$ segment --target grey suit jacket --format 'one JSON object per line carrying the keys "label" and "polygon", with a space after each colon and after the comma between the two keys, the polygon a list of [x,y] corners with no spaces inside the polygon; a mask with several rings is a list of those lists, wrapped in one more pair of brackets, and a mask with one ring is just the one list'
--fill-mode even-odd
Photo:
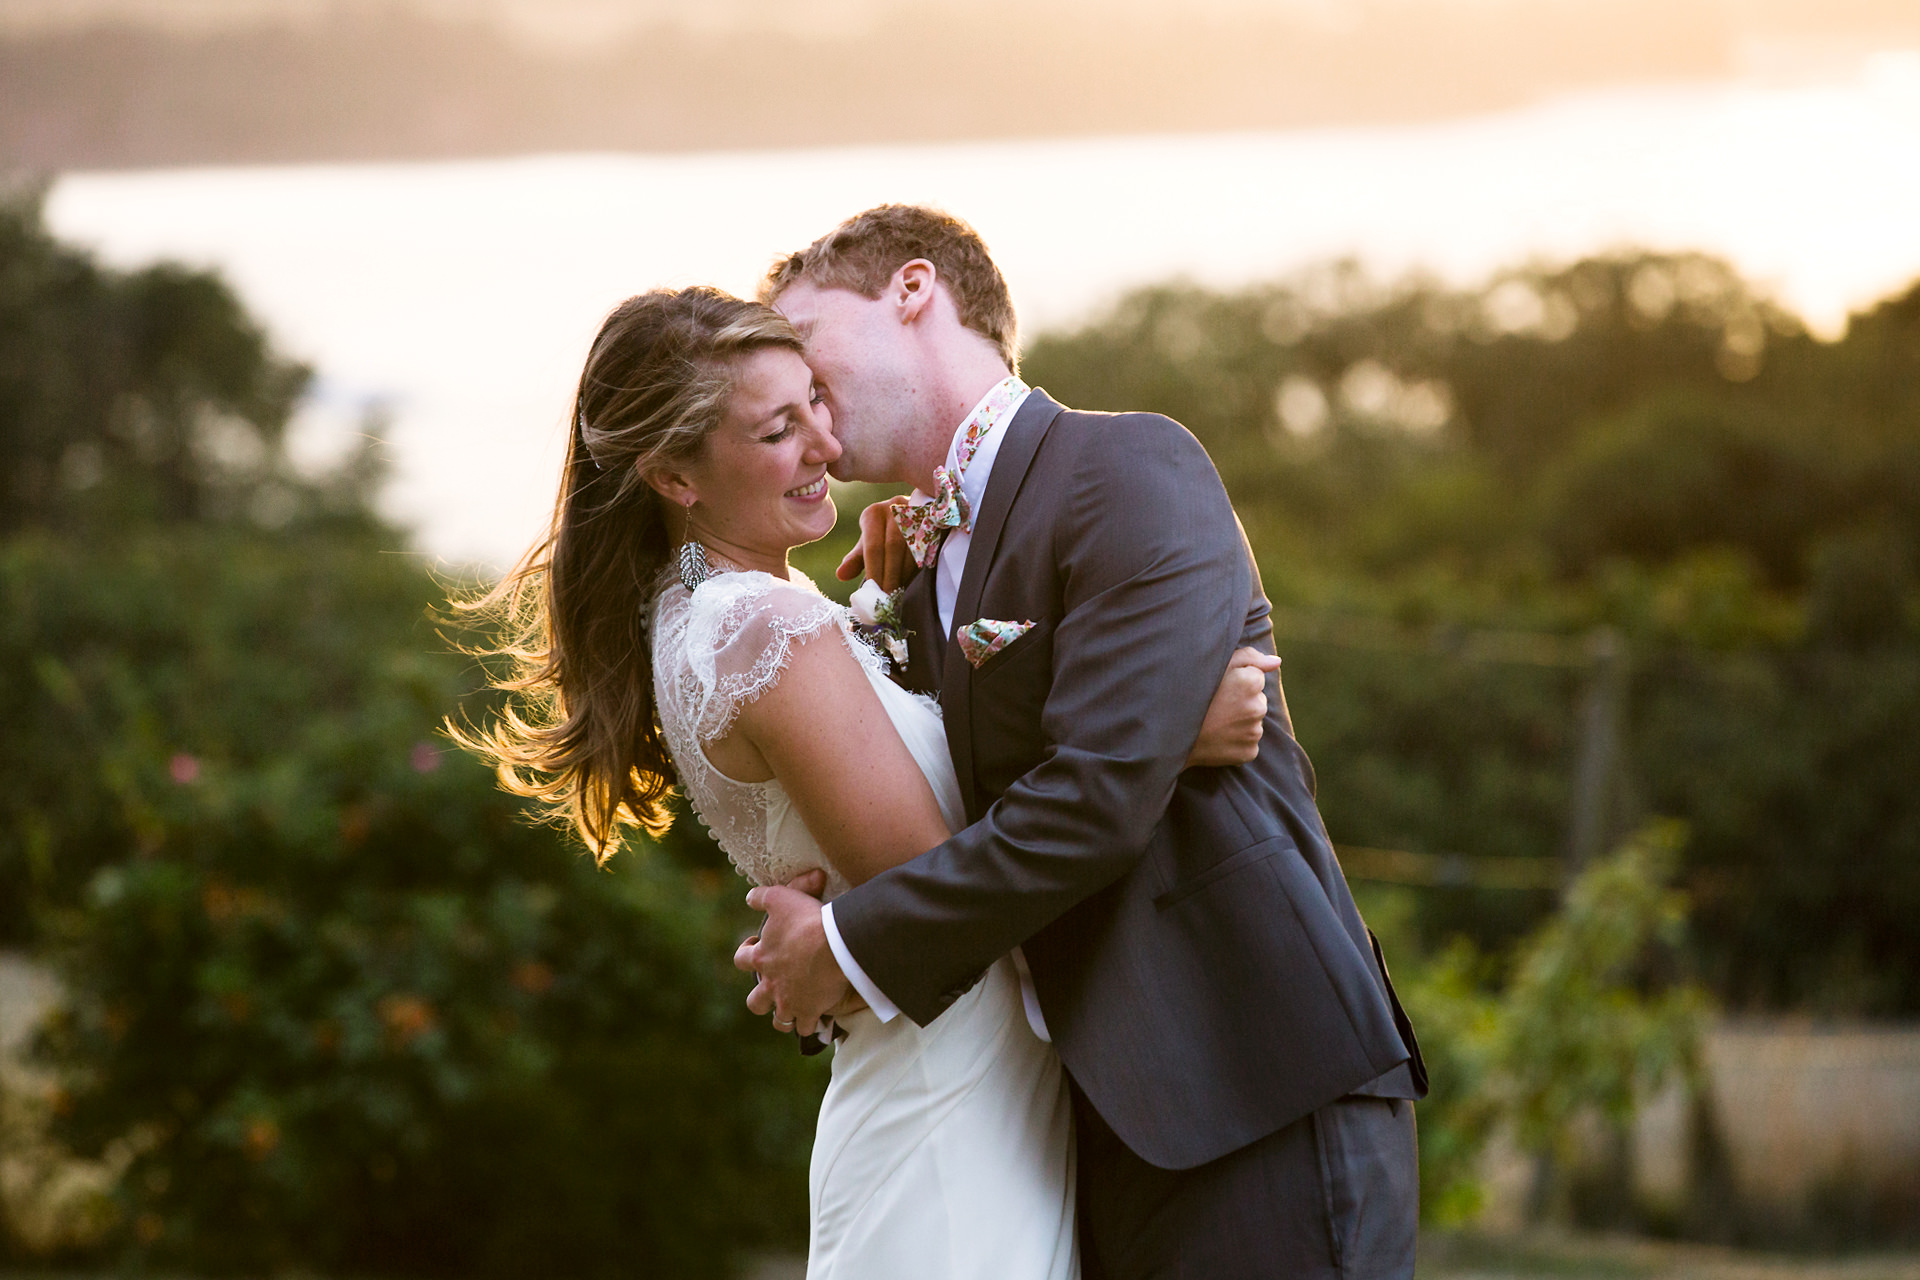
{"label": "grey suit jacket", "polygon": [[1314,803],[1312,768],[1294,738],[1276,676],[1260,756],[1246,767],[1182,770],[1229,654],[1241,643],[1272,651],[1268,605],[1220,479],[1198,441],[1161,415],[1070,412],[1037,390],[1010,423],[979,511],[954,614],[956,628],[978,618],[1033,622],[1030,630],[975,669],[939,629],[931,571],[916,576],[903,602],[912,634],[907,684],[938,694],[970,825],[943,844],[839,897],[833,912],[844,941],[869,976],[918,1024],[930,1022],[1015,944],[1022,944],[1062,1062],[1099,1112],[1134,1152],[1161,1168],[1192,1168],[1256,1140],[1336,1098],[1357,1091],[1412,1098],[1425,1094],[1417,1043],[1350,895]]}

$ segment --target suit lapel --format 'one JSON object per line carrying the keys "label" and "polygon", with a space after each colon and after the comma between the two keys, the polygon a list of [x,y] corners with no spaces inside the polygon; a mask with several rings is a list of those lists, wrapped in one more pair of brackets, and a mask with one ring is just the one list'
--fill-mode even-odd
{"label": "suit lapel", "polygon": [[908,688],[917,692],[936,692],[940,686],[940,678],[948,644],[939,624],[935,587],[937,575],[932,569],[922,569],[909,581],[901,599],[901,611],[904,624],[909,631],[906,682]]}
{"label": "suit lapel", "polygon": [[[1010,423],[993,463],[992,472],[977,516],[952,617],[956,629],[976,619],[984,584],[1009,514],[1045,433],[1064,408],[1040,390],[1033,390]],[[977,820],[979,808],[975,800],[970,714],[970,690],[972,669],[958,643],[946,643],[940,697],[950,752],[971,820]]]}

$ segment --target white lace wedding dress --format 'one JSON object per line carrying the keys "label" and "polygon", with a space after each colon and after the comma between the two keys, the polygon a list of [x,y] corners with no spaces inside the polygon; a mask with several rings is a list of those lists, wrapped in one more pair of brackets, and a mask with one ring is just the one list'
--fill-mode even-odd
{"label": "white lace wedding dress", "polygon": [[[843,1019],[811,1156],[808,1280],[1074,1280],[1078,1275],[1070,1105],[1057,1055],[1030,1030],[1012,960],[1002,957],[976,986],[925,1029],[900,1016],[885,1024],[865,1010]],[[846,889],[778,782],[736,782],[711,765],[702,746],[726,735],[740,709],[779,682],[795,646],[814,640],[847,644],[931,787],[950,828],[965,822],[938,708],[892,683],[880,658],[852,631],[849,615],[796,573],[793,583],[757,571],[716,574],[691,593],[674,578],[659,591],[652,620],[652,647],[661,725],[686,795],[741,873],[757,884],[783,883],[811,867],[827,870],[829,898]]]}

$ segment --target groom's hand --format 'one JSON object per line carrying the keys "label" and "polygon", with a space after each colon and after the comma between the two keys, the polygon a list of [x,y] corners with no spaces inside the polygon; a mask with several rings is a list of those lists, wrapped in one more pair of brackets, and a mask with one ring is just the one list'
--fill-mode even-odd
{"label": "groom's hand", "polygon": [[1265,694],[1266,676],[1281,666],[1281,658],[1244,647],[1235,651],[1207,712],[1199,736],[1187,760],[1186,767],[1228,766],[1248,763],[1258,756],[1268,704]]}
{"label": "groom's hand", "polygon": [[773,1014],[774,1029],[783,1032],[813,1033],[822,1015],[845,1001],[852,992],[826,941],[818,895],[825,887],[824,873],[811,870],[784,886],[755,887],[746,897],[750,907],[767,913],[760,934],[743,941],[733,960],[737,968],[755,975],[758,981],[746,999],[749,1009],[757,1015]]}
{"label": "groom's hand", "polygon": [[915,568],[908,547],[893,516],[893,508],[905,500],[897,498],[872,504],[863,510],[860,519],[861,538],[858,544],[843,560],[835,572],[842,581],[854,581],[864,576],[873,580],[890,593],[903,587]]}

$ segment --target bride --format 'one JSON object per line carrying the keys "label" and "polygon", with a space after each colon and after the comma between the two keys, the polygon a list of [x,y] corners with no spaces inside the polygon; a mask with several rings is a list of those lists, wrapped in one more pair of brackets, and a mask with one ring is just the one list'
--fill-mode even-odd
{"label": "bride", "polygon": [[[758,886],[796,881],[829,897],[941,842],[965,821],[937,705],[901,688],[847,614],[786,563],[791,548],[823,538],[836,524],[826,469],[841,454],[794,329],[772,309],[704,287],[629,298],[606,319],[578,383],[571,439],[551,532],[481,604],[509,621],[515,705],[464,742],[496,763],[505,785],[564,816],[603,860],[629,822],[657,834],[671,821],[665,801],[676,782],[741,873]],[[835,1056],[811,1155],[809,1277],[1064,1280],[1078,1276],[1070,1101],[1057,1056],[1028,1023],[1015,961],[1003,957],[970,992],[924,1029],[901,1017],[883,1024],[856,1001],[831,1012]],[[1225,680],[1190,763],[1229,763],[1251,755],[1245,728],[1265,707],[1235,709]]]}

